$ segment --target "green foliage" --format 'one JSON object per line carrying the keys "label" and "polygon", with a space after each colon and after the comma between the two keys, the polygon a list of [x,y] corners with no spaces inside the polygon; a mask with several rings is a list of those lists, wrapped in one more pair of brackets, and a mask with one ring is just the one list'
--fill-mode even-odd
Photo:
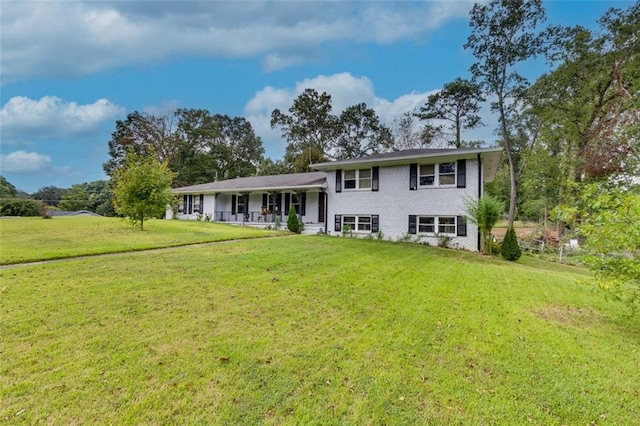
{"label": "green foliage", "polygon": [[212,115],[209,111],[202,109],[178,109],[172,114],[157,116],[136,111],[128,115],[125,120],[116,120],[116,127],[108,144],[110,159],[103,164],[103,168],[110,177],[124,165],[126,154],[131,151],[141,156],[153,156],[160,163],[167,161],[171,170],[175,172],[173,184],[179,186],[196,184],[245,176],[255,175],[259,162],[263,159],[264,150],[260,137],[256,136],[250,122],[242,117],[231,117],[219,114]]}
{"label": "green foliage", "polygon": [[300,234],[302,230],[302,225],[299,219],[294,206],[291,206],[291,207],[288,214],[287,222],[287,226],[288,230],[295,233]]}
{"label": "green foliage", "polygon": [[58,205],[61,210],[73,211],[84,210],[90,210],[89,202],[88,198],[90,198],[86,189],[86,184],[76,184],[67,190],[60,201],[59,205]]}
{"label": "green foliage", "polygon": [[41,188],[30,196],[34,199],[42,201],[46,205],[57,207],[64,194],[68,190],[54,186],[46,186]]}
{"label": "green foliage", "polygon": [[504,147],[509,167],[510,194],[509,199],[508,221],[511,226],[515,218],[517,198],[517,166],[518,144],[515,137],[515,130],[521,122],[521,117],[519,105],[524,101],[529,85],[528,81],[518,71],[519,66],[524,62],[545,52],[549,35],[538,31],[539,24],[545,20],[545,12],[541,0],[523,1],[512,1],[492,0],[487,3],[475,3],[470,14],[470,22],[471,32],[464,47],[473,51],[476,61],[471,68],[472,75],[482,86],[487,96],[495,97],[495,101],[491,103],[491,110],[498,114],[500,142]]}
{"label": "green foliage", "polygon": [[380,122],[374,110],[361,103],[346,108],[339,116],[331,113],[332,109],[331,95],[324,92],[320,94],[314,89],[308,88],[296,98],[286,114],[275,108],[271,115],[271,128],[280,127],[283,138],[288,141],[284,162],[293,172],[303,172],[310,171],[308,164],[325,161],[330,157],[344,159],[386,151],[394,144],[390,130]]}
{"label": "green foliage", "polygon": [[0,199],[9,198],[14,198],[18,196],[18,191],[15,186],[8,182],[4,176],[0,175]]}
{"label": "green foliage", "polygon": [[510,261],[516,261],[521,257],[522,253],[514,228],[511,225],[507,230],[504,239],[502,243],[500,252],[503,258]]}
{"label": "green foliage", "polygon": [[444,248],[448,248],[450,243],[455,237],[452,236],[447,234],[440,233],[436,233],[437,243],[438,246]]}
{"label": "green foliage", "polygon": [[496,198],[490,195],[486,195],[480,198],[465,200],[465,209],[470,221],[478,226],[480,232],[482,237],[482,249],[483,253],[492,254],[492,237],[491,232],[504,210],[504,204]]}
{"label": "green foliage", "polygon": [[593,184],[583,187],[581,198],[586,208],[580,209],[581,222],[579,226],[579,233],[586,238],[587,255],[583,256],[583,261],[594,274],[596,284],[609,294],[626,303],[632,313],[636,313],[640,308],[640,191],[608,187],[604,185]]}
{"label": "green foliage", "polygon": [[37,200],[22,198],[4,198],[0,200],[0,216],[20,216],[25,217],[42,215],[44,205],[41,201]]}
{"label": "green foliage", "polygon": [[162,217],[168,205],[173,205],[176,201],[176,196],[171,191],[171,184],[174,174],[169,169],[166,162],[159,164],[154,157],[142,157],[133,153],[129,153],[125,160],[124,166],[114,173],[113,203],[117,213],[123,216],[128,217],[132,224],[139,224],[142,231],[146,219]]}

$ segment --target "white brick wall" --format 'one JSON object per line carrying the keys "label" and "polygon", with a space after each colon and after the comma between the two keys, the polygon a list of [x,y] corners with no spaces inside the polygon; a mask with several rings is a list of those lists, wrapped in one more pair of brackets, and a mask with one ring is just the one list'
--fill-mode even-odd
{"label": "white brick wall", "polygon": [[[338,234],[334,229],[334,219],[336,214],[344,215],[346,214],[379,215],[379,228],[383,233],[385,239],[397,239],[408,233],[408,215],[446,216],[465,216],[464,197],[477,198],[479,189],[478,174],[478,161],[469,159],[466,163],[466,188],[444,187],[420,187],[416,190],[409,190],[409,165],[386,167],[379,167],[379,191],[344,189],[344,174],[343,178],[343,190],[339,193],[335,193],[335,171],[328,172],[328,206],[327,229],[332,236]],[[467,237],[454,237],[450,244],[474,251],[478,251],[478,231],[476,226],[467,221]],[[437,238],[433,236],[424,236],[421,240],[433,245],[437,244]],[[417,235],[412,235],[413,240]]]}

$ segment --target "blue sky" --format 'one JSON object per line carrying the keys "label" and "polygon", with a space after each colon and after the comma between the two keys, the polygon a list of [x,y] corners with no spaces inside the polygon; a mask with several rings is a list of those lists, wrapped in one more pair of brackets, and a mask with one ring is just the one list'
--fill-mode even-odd
{"label": "blue sky", "polygon": [[[309,86],[332,95],[335,114],[351,104],[366,102],[389,126],[395,118],[422,105],[429,95],[457,77],[468,78],[473,56],[462,48],[469,33],[468,16],[472,1],[387,2],[241,1],[106,1],[40,2],[3,0],[0,4],[0,103],[0,173],[19,189],[31,193],[46,185],[64,187],[105,178],[101,164],[108,159],[107,145],[117,120],[136,110],[160,115],[176,108],[203,108],[215,113],[246,117],[261,137],[268,157],[280,159],[287,143],[268,125],[272,109],[287,110],[296,96]],[[610,7],[628,8],[632,1],[583,1],[545,1],[548,23],[596,28],[597,19]],[[492,143],[495,119],[485,107],[482,112],[487,126],[465,137]],[[526,73],[532,80],[546,70],[543,61],[527,63]]]}

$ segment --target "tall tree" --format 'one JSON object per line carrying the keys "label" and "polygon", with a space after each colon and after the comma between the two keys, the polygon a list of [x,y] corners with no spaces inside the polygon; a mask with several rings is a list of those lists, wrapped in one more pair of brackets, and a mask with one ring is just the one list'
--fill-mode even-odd
{"label": "tall tree", "polygon": [[625,11],[610,9],[600,20],[600,34],[578,27],[566,30],[561,41],[561,48],[552,58],[560,63],[557,68],[539,78],[531,89],[533,110],[547,122],[547,132],[553,137],[563,141],[563,169],[566,173],[563,200],[570,202],[571,194],[567,194],[567,184],[583,181],[588,178],[599,178],[621,171],[627,162],[627,157],[634,152],[634,139],[627,137],[626,129],[640,121],[640,52],[640,2]]}
{"label": "tall tree", "polygon": [[428,126],[417,124],[415,119],[418,118],[411,112],[407,111],[402,114],[394,118],[391,127],[391,131],[394,142],[394,150],[421,149],[428,147],[434,140],[437,136],[432,126]]}
{"label": "tall tree", "polygon": [[544,52],[548,33],[536,32],[536,28],[545,18],[545,13],[540,0],[492,0],[487,3],[476,3],[470,12],[470,22],[471,32],[464,47],[472,50],[476,60],[471,69],[472,74],[482,86],[486,95],[494,96],[496,100],[491,105],[491,109],[499,115],[499,132],[509,164],[510,184],[510,195],[508,217],[508,227],[513,224],[516,210],[517,196],[516,166],[513,149],[514,128],[521,102],[529,85],[526,79],[516,71],[516,67],[523,62]]}
{"label": "tall tree", "polygon": [[0,198],[12,198],[17,197],[18,191],[15,186],[10,183],[4,176],[0,175]]}
{"label": "tall tree", "polygon": [[179,149],[171,164],[173,169],[178,173],[176,180],[178,185],[193,184],[246,176],[256,175],[258,165],[263,158],[264,150],[260,137],[256,136],[250,122],[243,118],[217,114],[212,116],[207,110],[199,109],[178,109],[176,113],[177,121],[177,134],[181,141]]}
{"label": "tall tree", "polygon": [[112,177],[115,171],[123,166],[126,155],[129,151],[142,155],[154,155],[158,162],[168,161],[173,157],[178,148],[178,140],[175,134],[173,119],[171,115],[162,116],[158,117],[150,114],[135,111],[127,115],[126,119],[116,121],[116,130],[111,134],[111,139],[108,143],[108,153],[111,158],[102,165],[106,174]]}
{"label": "tall tree", "polygon": [[283,138],[287,140],[288,144],[285,155],[285,162],[292,164],[309,153],[321,153],[322,158],[332,150],[340,128],[339,118],[331,113],[332,109],[331,96],[325,92],[319,94],[315,89],[307,88],[294,100],[293,105],[288,109],[289,114],[282,113],[278,108],[271,112],[271,128],[280,127]]}
{"label": "tall tree", "polygon": [[171,191],[171,185],[174,175],[169,168],[166,160],[160,164],[154,156],[142,156],[131,152],[126,155],[123,166],[115,171],[113,181],[113,203],[117,213],[128,218],[133,225],[139,224],[141,230],[143,230],[145,220],[161,217],[165,211],[166,207],[175,203],[177,197]]}
{"label": "tall tree", "polygon": [[89,199],[89,195],[87,191],[87,184],[85,183],[74,185],[66,191],[59,204],[59,207],[63,210],[71,211],[86,210],[91,210]]}
{"label": "tall tree", "polygon": [[42,201],[46,205],[57,207],[64,194],[66,189],[53,186],[46,186],[41,188],[30,196],[35,199]]}
{"label": "tall tree", "polygon": [[288,142],[285,157],[285,163],[290,164],[295,172],[308,171],[310,163],[339,158],[347,158],[387,151],[393,146],[390,129],[380,123],[376,113],[363,103],[350,106],[338,116],[331,113],[332,109],[331,96],[324,91],[321,95],[314,89],[308,88],[296,98],[286,114],[276,108],[271,114],[271,128],[280,127],[283,136]]}
{"label": "tall tree", "polygon": [[262,176],[272,175],[287,174],[292,173],[293,171],[290,165],[281,160],[274,160],[270,158],[265,158],[259,163],[258,168],[257,175]]}
{"label": "tall tree", "polygon": [[339,118],[340,126],[340,131],[335,144],[334,157],[337,159],[345,159],[364,156],[388,151],[393,145],[393,139],[390,130],[380,122],[378,117],[373,109],[367,107],[366,103],[360,103],[348,107],[341,113]]}
{"label": "tall tree", "polygon": [[447,126],[442,124],[433,126],[434,130],[445,135],[449,144],[461,149],[466,146],[462,138],[462,132],[470,130],[483,125],[479,114],[481,103],[485,101],[480,84],[457,77],[453,82],[445,84],[442,90],[429,96],[425,105],[421,107],[416,116],[422,120],[441,120],[451,123]]}

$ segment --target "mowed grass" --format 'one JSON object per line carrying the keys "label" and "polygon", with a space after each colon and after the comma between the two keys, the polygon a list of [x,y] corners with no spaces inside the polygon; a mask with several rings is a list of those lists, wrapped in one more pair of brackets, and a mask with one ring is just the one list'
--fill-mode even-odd
{"label": "mowed grass", "polygon": [[20,218],[0,220],[0,264],[9,264],[108,253],[122,252],[226,240],[272,236],[287,233],[198,221],[152,220],[145,222],[143,231],[124,220],[116,218],[90,217],[56,217],[48,220],[40,218]]}
{"label": "mowed grass", "polygon": [[635,424],[640,416],[640,321],[621,317],[620,306],[601,297],[580,282],[582,271],[526,258],[521,262],[511,263],[470,253],[407,244],[326,237],[297,237],[253,240],[150,253],[144,252],[1,270],[0,321],[0,422],[27,424],[467,424]]}

